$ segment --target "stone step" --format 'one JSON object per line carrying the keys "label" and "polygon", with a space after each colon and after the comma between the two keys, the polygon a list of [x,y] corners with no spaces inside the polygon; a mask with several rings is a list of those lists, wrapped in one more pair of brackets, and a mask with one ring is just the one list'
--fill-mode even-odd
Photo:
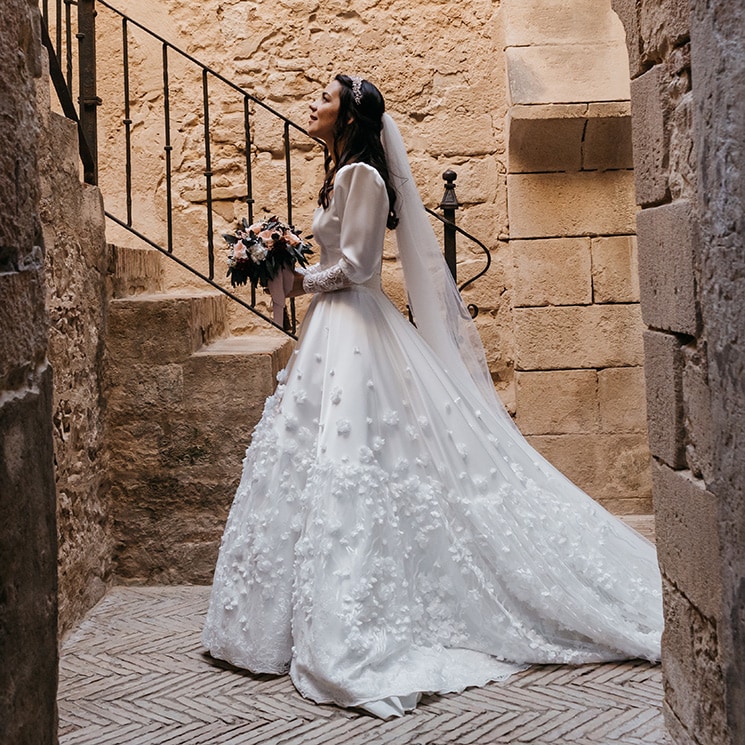
{"label": "stone step", "polygon": [[266,397],[274,391],[277,373],[289,360],[293,341],[273,329],[248,336],[230,336],[230,299],[216,291],[183,290],[164,292],[164,257],[156,250],[109,247],[110,302],[107,334],[108,376],[106,393],[111,465],[111,489],[115,537],[115,571],[118,581],[129,583],[185,583],[210,581],[225,520],[241,473],[241,463],[252,432],[261,415]]}
{"label": "stone step", "polygon": [[114,298],[122,298],[147,293],[161,293],[164,289],[164,271],[162,262],[163,258],[161,253],[155,249],[143,248],[133,248],[108,244],[108,274],[110,286],[110,296]]}
{"label": "stone step", "polygon": [[226,338],[204,346],[183,361],[159,365],[135,362],[121,368],[110,390],[108,407],[112,448],[112,498],[117,547],[115,572],[119,581],[129,583],[207,583],[211,578],[227,514],[241,473],[241,463],[252,432],[262,414],[265,398],[275,390],[277,373],[288,362],[292,349],[292,342],[279,335]]}
{"label": "stone step", "polygon": [[192,292],[187,293],[147,293],[125,298],[116,298],[111,301],[109,310],[108,351],[110,359],[128,363],[169,364],[182,361],[202,347],[228,335],[227,308],[228,298],[218,292]]}

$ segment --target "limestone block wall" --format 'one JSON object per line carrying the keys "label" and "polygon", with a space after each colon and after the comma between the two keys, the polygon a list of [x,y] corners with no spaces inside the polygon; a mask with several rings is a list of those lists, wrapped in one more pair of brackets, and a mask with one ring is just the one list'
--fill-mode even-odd
{"label": "limestone block wall", "polygon": [[642,326],[639,304],[627,61],[622,25],[607,1],[581,0],[547,3],[543,0],[508,0],[501,5],[509,92],[507,148],[509,236],[514,269],[513,286],[517,423],[533,444],[566,474],[615,513],[651,512],[651,486],[645,419]]}
{"label": "limestone block wall", "polygon": [[[512,334],[508,286],[511,267],[506,245],[507,220],[503,133],[507,83],[497,39],[499,23],[492,0],[463,3],[402,0],[381,4],[342,0],[320,4],[306,0],[275,2],[217,0],[213,2],[122,0],[116,5],[290,118],[305,126],[309,105],[338,71],[364,74],[380,86],[410,148],[415,175],[427,206],[436,207],[443,195],[442,172],[451,167],[458,172],[459,224],[479,237],[492,251],[493,266],[488,277],[474,284],[467,298],[481,307],[478,322],[486,340],[492,372],[500,388],[506,388],[512,379]],[[135,225],[157,240],[165,241],[164,148],[161,47],[130,25],[130,87]],[[171,56],[169,66],[176,251],[203,266],[206,238],[202,92],[200,76]],[[225,277],[224,249],[220,234],[246,213],[246,183],[242,101],[221,84],[210,81],[212,181],[216,194],[214,225],[218,279]],[[117,62],[121,54],[121,27],[108,10],[98,9],[101,115],[101,182],[108,210],[124,214],[123,84]],[[286,210],[282,126],[251,103],[252,140],[249,148],[257,213]],[[294,222],[309,232],[323,166],[322,149],[291,130]],[[459,275],[464,281],[484,265],[480,252],[461,242]],[[391,256],[386,263],[386,285],[403,306],[400,278]],[[192,283],[188,275],[168,269],[166,280],[172,288]],[[256,327],[250,318],[233,318],[234,332]],[[110,241],[129,244],[132,239],[110,226]]]}
{"label": "limestone block wall", "polygon": [[0,28],[0,511],[0,721],[0,740],[8,745],[19,745],[32,742],[47,745],[56,743],[57,632],[57,594],[54,459],[51,427],[52,399],[52,372],[47,356],[47,314],[45,308],[44,249],[39,216],[40,181],[37,151],[40,136],[35,88],[42,74],[38,10],[25,0],[9,0],[3,4],[3,19]]}
{"label": "limestone block wall", "polygon": [[625,26],[630,59],[633,138],[638,213],[639,269],[647,385],[647,402],[659,557],[664,579],[666,626],[663,642],[666,723],[675,743],[715,745],[745,741],[745,631],[743,609],[745,601],[745,509],[743,505],[745,406],[743,399],[745,304],[741,283],[744,241],[743,143],[745,136],[742,95],[745,13],[740,3],[690,3],[681,1],[614,0],[613,4]]}

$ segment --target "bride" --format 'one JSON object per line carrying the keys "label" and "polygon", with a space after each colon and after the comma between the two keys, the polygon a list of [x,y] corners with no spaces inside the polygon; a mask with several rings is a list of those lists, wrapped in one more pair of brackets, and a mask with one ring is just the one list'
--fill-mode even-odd
{"label": "bride", "polygon": [[[312,231],[321,248],[321,262],[302,276],[303,291],[314,294],[295,351],[254,432],[222,540],[202,642],[213,656],[256,673],[289,673],[300,693],[316,702],[363,708],[384,719],[413,709],[423,692],[451,692],[505,678],[533,663],[586,663],[632,658],[659,659],[662,612],[660,579],[654,547],[583,493],[528,445],[495,395],[478,336],[442,258],[412,178],[403,142],[377,88],[362,78],[338,75],[311,106],[309,133],[325,141],[329,154]],[[380,289],[385,227],[395,228],[415,329]]]}

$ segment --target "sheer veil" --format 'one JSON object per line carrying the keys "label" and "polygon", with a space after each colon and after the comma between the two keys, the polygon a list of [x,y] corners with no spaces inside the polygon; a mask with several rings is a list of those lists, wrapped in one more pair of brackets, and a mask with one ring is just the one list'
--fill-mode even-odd
{"label": "sheer veil", "polygon": [[397,194],[396,209],[399,219],[395,233],[411,311],[418,330],[439,358],[452,377],[459,380],[461,386],[475,387],[487,406],[511,425],[515,426],[495,391],[479,334],[467,310],[445,261],[414,181],[404,143],[396,124],[388,114],[384,114],[383,121],[382,141],[392,184]]}

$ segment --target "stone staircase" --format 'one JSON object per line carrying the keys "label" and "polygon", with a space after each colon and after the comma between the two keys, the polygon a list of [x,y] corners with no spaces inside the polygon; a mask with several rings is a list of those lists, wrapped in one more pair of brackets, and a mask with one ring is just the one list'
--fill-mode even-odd
{"label": "stone staircase", "polygon": [[109,310],[106,339],[107,357],[106,413],[110,451],[110,470],[116,578],[123,583],[161,584],[210,583],[224,522],[240,475],[242,458],[267,396],[273,391],[277,372],[285,365],[292,350],[292,341],[278,332],[248,336],[230,335],[228,298],[217,291],[167,292],[164,288],[162,256],[157,250],[109,246]]}

